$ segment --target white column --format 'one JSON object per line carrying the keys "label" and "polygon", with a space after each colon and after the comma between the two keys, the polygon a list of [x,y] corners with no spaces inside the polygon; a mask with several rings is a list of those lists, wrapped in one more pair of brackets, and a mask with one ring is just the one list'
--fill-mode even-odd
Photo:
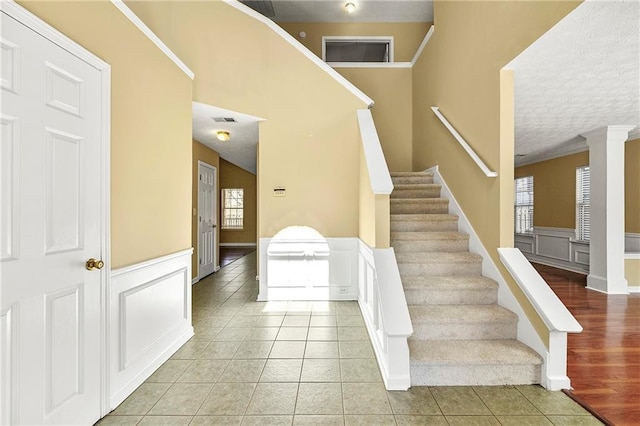
{"label": "white column", "polygon": [[589,148],[590,170],[590,272],[587,279],[587,288],[610,294],[628,294],[624,268],[625,233],[624,224],[625,197],[624,190],[624,144],[628,137],[628,132],[635,127],[622,125],[604,127],[582,135],[587,141]]}

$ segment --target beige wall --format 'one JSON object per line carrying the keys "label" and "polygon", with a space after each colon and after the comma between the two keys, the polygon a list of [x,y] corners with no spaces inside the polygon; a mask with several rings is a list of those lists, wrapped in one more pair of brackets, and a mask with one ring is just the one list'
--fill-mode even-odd
{"label": "beige wall", "polygon": [[111,65],[111,268],[117,268],[189,248],[191,244],[190,228],[191,224],[191,115],[192,81],[145,36],[110,2],[71,2],[55,1],[40,2],[20,1],[21,5]]}
{"label": "beige wall", "polygon": [[534,176],[534,226],[566,228],[575,228],[576,167],[589,165],[589,152],[584,152],[572,155],[520,167],[515,169],[515,177]]}
{"label": "beige wall", "polygon": [[[534,176],[534,225],[545,227],[575,228],[575,189],[576,167],[589,165],[589,152],[585,151],[580,153],[515,168],[515,177]],[[625,232],[632,233],[640,233],[640,166],[640,138],[625,143]]]}
{"label": "beige wall", "polygon": [[[184,2],[172,3],[152,2],[128,2],[131,8],[196,73],[193,100],[266,118],[260,127],[258,196],[260,212],[258,227],[259,237],[271,237],[283,228],[294,225],[306,225],[314,228],[327,237],[358,237],[359,133],[355,111],[368,106],[265,25],[222,2]],[[286,187],[286,198],[273,198],[273,189],[276,185]]]}
{"label": "beige wall", "polygon": [[[501,88],[501,68],[576,7],[580,2],[559,1],[555,2],[522,1],[506,2],[483,1],[465,2],[435,1],[435,32],[413,70],[413,170],[422,170],[438,164],[443,176],[495,263],[501,265],[495,249],[513,240],[513,131],[501,126],[501,119],[512,123],[513,111],[501,107],[501,95],[514,89],[504,82]],[[486,178],[429,109],[436,105],[491,169],[499,172],[499,178]],[[506,271],[502,267],[501,272],[543,339],[548,338],[544,326]],[[513,103],[512,99],[502,98],[503,102]]]}
{"label": "beige wall", "polygon": [[625,231],[628,233],[640,233],[640,139],[636,139],[625,143]]}
{"label": "beige wall", "polygon": [[[192,259],[192,277],[198,277],[198,261],[199,257],[198,236],[198,198],[199,166],[198,162],[201,161],[217,168],[217,172],[218,180],[220,180],[220,167],[219,162],[225,160],[220,160],[219,155],[217,152],[194,140],[193,139],[192,144],[192,201],[191,205],[192,209],[191,234],[192,244],[194,251]],[[220,210],[218,207],[217,212],[217,223],[220,224]],[[218,190],[218,199],[217,206],[220,205],[219,200],[220,196]]]}
{"label": "beige wall", "polygon": [[640,287],[640,259],[625,259],[625,277],[627,281],[629,286],[633,286]]}
{"label": "beige wall", "polygon": [[[410,68],[381,69],[377,68],[336,68],[336,70],[376,102],[372,112],[388,166],[391,171],[410,171],[412,166],[412,73]],[[280,23],[281,26],[319,57],[321,56],[323,36],[394,36],[395,62],[410,62],[431,25],[429,23],[304,23]],[[307,35],[305,39],[300,39],[299,34],[303,30]]]}
{"label": "beige wall", "polygon": [[219,186],[220,190],[227,188],[242,188],[244,191],[244,201],[243,210],[244,210],[243,230],[220,230],[220,243],[256,243],[257,233],[257,192],[256,175],[249,172],[223,159],[220,159],[219,180]]}
{"label": "beige wall", "polygon": [[[319,57],[322,57],[322,36],[394,36],[394,62],[410,62],[424,38],[431,24],[419,22],[405,23],[364,23],[360,22],[336,23],[312,22],[290,22],[278,24]],[[298,37],[301,30],[307,34],[305,40]]]}
{"label": "beige wall", "polygon": [[368,68],[337,68],[336,70],[375,101],[375,107],[371,110],[389,171],[411,171],[412,160],[412,71],[408,68],[392,68],[386,69]]}

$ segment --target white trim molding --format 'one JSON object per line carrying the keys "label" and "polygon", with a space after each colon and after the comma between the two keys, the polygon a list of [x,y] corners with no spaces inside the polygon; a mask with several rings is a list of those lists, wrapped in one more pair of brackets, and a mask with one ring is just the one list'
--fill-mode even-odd
{"label": "white trim molding", "polygon": [[220,243],[220,247],[244,247],[248,248],[253,247],[257,247],[257,243],[255,242],[248,242],[244,243],[238,242],[237,243],[233,242],[228,242],[230,243]]}
{"label": "white trim molding", "polygon": [[466,216],[439,172],[439,168],[436,166],[429,169],[434,175],[434,182],[442,186],[441,193],[443,197],[449,199],[449,211],[459,217],[458,225],[459,231],[469,234],[469,251],[482,256],[482,275],[492,279],[498,283],[498,303],[518,316],[517,334],[518,340],[535,350],[544,360],[542,368],[542,385],[549,389],[553,381],[549,375],[548,352],[547,348],[520,304],[515,297],[502,275]]}
{"label": "white trim molding", "polygon": [[111,291],[110,381],[111,385],[110,402],[110,409],[114,409],[167,360],[194,334],[191,319],[192,300],[191,295],[191,259],[193,248],[112,271],[111,277]]}
{"label": "white trim molding", "polygon": [[583,274],[588,274],[589,270],[589,241],[579,241],[575,239],[576,233],[575,229],[563,228],[543,227],[535,226],[532,234],[515,234],[514,239],[514,246],[519,249],[529,261],[566,270]]}
{"label": "white trim molding", "polygon": [[349,81],[314,54],[302,44],[273,21],[236,0],[222,0],[228,5],[264,24],[291,45],[303,54],[310,60],[355,96],[363,102],[371,109],[375,102]]}
{"label": "white trim molding", "polygon": [[195,75],[184,62],[179,59],[177,55],[170,50],[158,36],[154,34],[150,28],[130,9],[126,5],[123,0],[110,0],[141,32],[146,36],[173,62],[191,79],[194,79]]}
{"label": "white trim molding", "polygon": [[433,35],[435,30],[435,26],[433,25],[432,24],[428,31],[413,57],[410,63],[412,68],[414,66],[422,54],[423,51],[430,39]]}

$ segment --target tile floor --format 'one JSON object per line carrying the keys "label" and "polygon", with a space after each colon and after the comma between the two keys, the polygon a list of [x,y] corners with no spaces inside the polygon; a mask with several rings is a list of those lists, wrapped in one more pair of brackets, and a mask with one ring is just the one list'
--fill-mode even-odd
{"label": "tile floor", "polygon": [[257,293],[255,252],[232,263],[193,287],[193,320],[196,335],[117,408],[101,421],[99,425],[292,425],[600,425],[599,421],[561,392],[548,392],[538,386],[474,387],[415,387],[406,392],[387,392],[384,388],[357,302],[255,302]]}

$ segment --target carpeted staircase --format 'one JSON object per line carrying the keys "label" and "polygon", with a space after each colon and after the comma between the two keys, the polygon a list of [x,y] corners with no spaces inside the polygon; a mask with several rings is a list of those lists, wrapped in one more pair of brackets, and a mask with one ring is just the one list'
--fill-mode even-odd
{"label": "carpeted staircase", "polygon": [[539,383],[542,360],[536,352],[516,340],[518,319],[515,314],[497,304],[498,283],[481,275],[482,256],[469,252],[469,236],[458,231],[458,216],[448,214],[450,201],[440,197],[440,185],[433,184],[433,174],[429,172],[391,173],[395,188],[391,196],[391,245],[395,251],[414,331],[413,336],[409,339],[412,385],[494,385]]}

